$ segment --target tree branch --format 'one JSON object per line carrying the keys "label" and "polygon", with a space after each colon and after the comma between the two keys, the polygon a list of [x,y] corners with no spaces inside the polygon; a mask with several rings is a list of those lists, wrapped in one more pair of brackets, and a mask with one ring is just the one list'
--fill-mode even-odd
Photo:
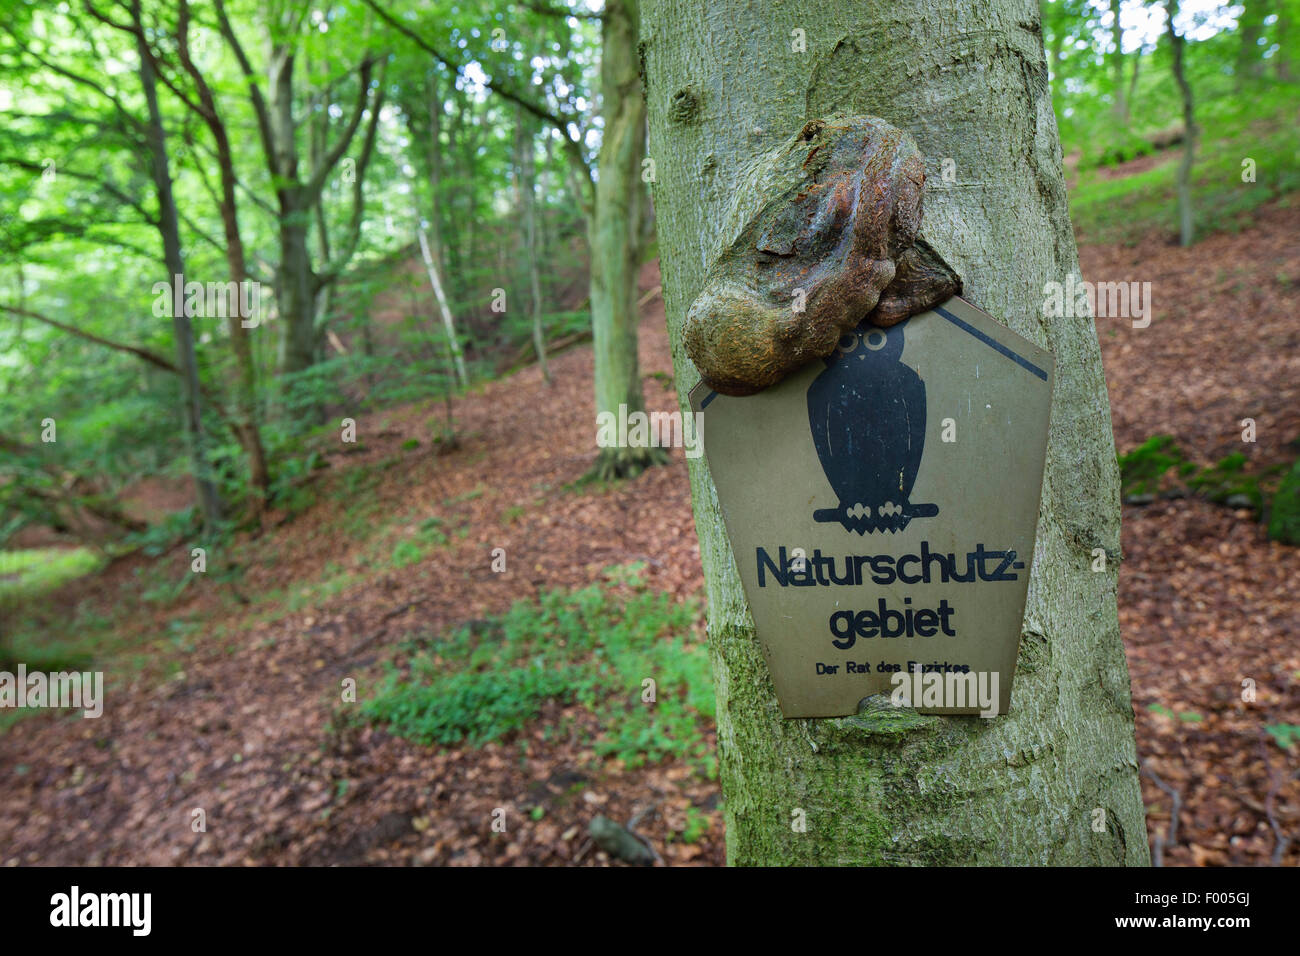
{"label": "tree branch", "polygon": [[364,210],[363,182],[374,150],[379,115],[385,99],[384,79],[387,65],[381,68],[379,89],[371,114],[353,184],[353,201],[346,242],[343,250],[326,264],[318,275],[317,284],[318,289],[334,281],[353,256],[357,247]]}
{"label": "tree branch", "polygon": [[[591,167],[582,153],[580,141],[573,138],[569,130],[569,121],[551,112],[541,105],[498,83],[489,77],[485,77],[485,85],[494,92],[555,128],[561,133],[566,157],[580,177],[585,196],[581,197],[585,209],[593,198],[594,186]],[[460,77],[464,77],[464,66],[445,55],[422,37],[381,7],[377,0],[364,0],[376,13],[391,26]]]}
{"label": "tree branch", "polygon": [[[319,198],[329,174],[345,153],[359,125],[371,97],[369,86],[373,67],[377,61],[386,58],[385,54],[378,56],[367,56],[359,66],[359,87],[357,104],[341,138],[322,160],[319,168],[314,170],[305,188],[309,204]],[[377,121],[378,109],[384,97],[382,81],[386,69],[381,68],[381,82],[372,111],[370,126],[372,132]],[[356,182],[360,184],[361,178],[359,174]]]}
{"label": "tree branch", "polygon": [[[167,358],[151,350],[115,341],[98,336],[34,311],[0,303],[0,310],[19,316],[33,319],[65,332],[73,336],[113,350],[133,355],[146,363],[180,377],[182,371]],[[214,414],[219,418],[224,426],[230,427],[230,419],[219,397],[200,382],[199,386],[200,394],[205,398]]]}

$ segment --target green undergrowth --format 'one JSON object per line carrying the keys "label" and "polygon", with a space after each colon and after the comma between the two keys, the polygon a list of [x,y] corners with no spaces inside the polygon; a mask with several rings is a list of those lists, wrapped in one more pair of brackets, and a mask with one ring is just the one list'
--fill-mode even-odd
{"label": "green undergrowth", "polygon": [[35,600],[68,582],[98,570],[104,564],[105,558],[86,547],[72,548],[47,548],[10,551],[0,551],[0,609],[12,602]]}
{"label": "green undergrowth", "polygon": [[[463,625],[439,640],[410,642],[398,663],[390,664],[377,693],[361,705],[364,718],[424,744],[480,746],[526,728],[537,719],[545,701],[579,705],[599,718],[600,729],[588,743],[601,756],[614,757],[633,767],[672,758],[684,759],[712,777],[717,769],[706,737],[715,713],[708,650],[699,638],[700,609],[692,603],[679,603],[645,586],[636,564],[607,571],[606,581],[573,592],[546,592],[535,602],[518,602],[504,615]],[[550,727],[547,733],[568,733],[573,729]]]}
{"label": "green undergrowth", "polygon": [[[1197,239],[1221,230],[1236,231],[1252,225],[1257,207],[1300,191],[1300,168],[1294,159],[1300,147],[1300,127],[1294,121],[1294,99],[1287,89],[1256,91],[1250,110],[1233,103],[1219,110],[1214,104],[1203,104],[1192,181],[1192,203]],[[1177,233],[1177,174],[1183,147],[1176,144],[1163,151],[1144,149],[1138,153],[1161,152],[1161,162],[1149,169],[1117,178],[1103,169],[1082,167],[1070,195],[1070,213],[1079,243],[1133,243],[1152,230]]]}
{"label": "green undergrowth", "polygon": [[1235,452],[1209,466],[1200,466],[1188,459],[1171,435],[1156,435],[1128,453],[1119,456],[1122,490],[1126,499],[1146,497],[1176,497],[1194,493],[1215,503],[1236,507],[1249,507],[1268,525],[1271,538],[1291,544],[1300,544],[1300,460],[1290,467],[1280,464],[1256,471],[1248,470],[1249,461],[1243,453]]}
{"label": "green undergrowth", "polygon": [[[20,662],[32,671],[82,670],[90,661],[104,636],[104,620],[77,612],[74,625],[55,634],[45,621],[51,611],[46,598],[60,587],[99,569],[106,562],[103,556],[85,548],[45,548],[0,552],[0,670],[13,671]],[[0,715],[0,728],[13,721]]]}

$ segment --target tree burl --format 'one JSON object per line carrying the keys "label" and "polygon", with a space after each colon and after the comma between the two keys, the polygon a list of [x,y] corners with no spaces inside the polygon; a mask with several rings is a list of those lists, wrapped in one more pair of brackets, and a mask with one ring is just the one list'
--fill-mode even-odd
{"label": "tree burl", "polygon": [[683,335],[687,351],[707,385],[725,395],[749,395],[763,390],[810,361],[830,354],[841,337],[864,321],[886,328],[960,293],[962,280],[919,235],[925,164],[912,136],[876,117],[834,114],[811,122],[783,144],[758,158],[744,173],[720,234],[724,244],[688,312]]}

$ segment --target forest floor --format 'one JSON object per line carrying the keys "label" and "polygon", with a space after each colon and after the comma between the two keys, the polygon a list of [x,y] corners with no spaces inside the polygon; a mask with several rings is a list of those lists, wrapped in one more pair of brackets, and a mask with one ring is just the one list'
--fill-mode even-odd
{"label": "forest floor", "polygon": [[[595,458],[590,348],[576,348],[552,359],[556,383],[546,386],[536,366],[478,388],[455,404],[459,448],[433,452],[427,438],[442,411],[436,401],[357,417],[358,445],[336,445],[310,483],[316,500],[291,519],[274,514],[262,536],[238,541],[230,557],[240,571],[185,587],[190,558],[187,545],[152,559],[137,554],[62,589],[37,609],[53,631],[110,621],[120,650],[105,661],[108,705],[98,721],[43,713],[0,732],[0,862],[7,864],[608,864],[586,835],[595,813],[635,825],[668,864],[722,864],[723,830],[717,783],[680,759],[634,769],[591,749],[592,715],[579,707],[548,704],[527,729],[482,747],[425,747],[371,726],[338,719],[341,681],[356,677],[363,697],[412,635],[443,634],[458,624],[502,613],[517,599],[606,580],[605,568],[641,561],[647,585],[698,602],[702,584],[684,457],[616,486],[573,486]],[[1300,863],[1300,840],[1277,854],[1279,832],[1295,836],[1300,819],[1300,760],[1270,737],[1265,725],[1300,724],[1300,645],[1297,623],[1300,550],[1269,542],[1252,513],[1183,496],[1125,508],[1119,606],[1131,673],[1150,836],[1168,836],[1173,793],[1180,807],[1176,834],[1162,854],[1165,865]],[[1156,235],[1132,247],[1094,246],[1080,250],[1086,278],[1151,280],[1158,293],[1150,328],[1098,320],[1118,449],[1127,452],[1158,433],[1172,434],[1189,457],[1205,465],[1242,448],[1239,419],[1254,417],[1259,441],[1244,448],[1252,467],[1284,459],[1300,432],[1300,294],[1300,207],[1262,209],[1253,228],[1181,250]],[[640,347],[648,407],[676,410],[662,299],[656,296],[645,306]],[[431,521],[454,534],[404,567],[378,556]],[[507,573],[490,570],[495,548],[506,549]],[[1254,681],[1257,700],[1242,702],[1242,681]],[[653,264],[641,276],[644,290],[659,284]],[[192,828],[194,809],[204,810],[206,830]],[[158,577],[178,584],[159,599]]]}

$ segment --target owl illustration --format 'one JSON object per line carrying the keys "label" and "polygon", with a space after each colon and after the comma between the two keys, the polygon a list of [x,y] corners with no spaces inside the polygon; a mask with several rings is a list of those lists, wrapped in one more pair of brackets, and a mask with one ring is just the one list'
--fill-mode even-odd
{"label": "owl illustration", "polygon": [[807,392],[809,422],[814,444],[826,478],[839,499],[839,507],[815,510],[816,522],[840,522],[845,529],[863,534],[878,531],[902,531],[912,518],[937,516],[939,509],[935,504],[913,504],[909,497],[921,463],[926,431],[926,395],[924,383],[914,370],[901,363],[906,322],[885,329],[865,322],[841,338],[834,352],[824,359],[827,366],[810,385]]}

